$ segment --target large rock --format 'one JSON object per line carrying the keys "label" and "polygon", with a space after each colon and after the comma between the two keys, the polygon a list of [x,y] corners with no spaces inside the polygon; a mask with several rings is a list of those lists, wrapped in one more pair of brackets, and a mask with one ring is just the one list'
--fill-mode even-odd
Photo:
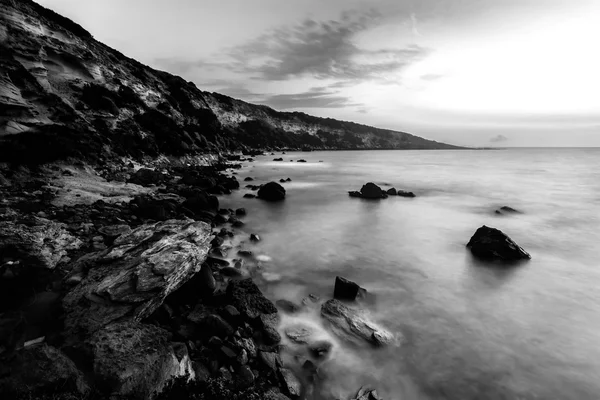
{"label": "large rock", "polygon": [[291,370],[285,368],[281,368],[279,372],[282,385],[285,393],[290,396],[295,397],[300,396],[302,387],[301,383]]}
{"label": "large rock", "polygon": [[366,342],[376,345],[383,345],[393,342],[393,336],[389,333],[367,319],[361,311],[347,307],[338,300],[332,299],[323,304],[321,308],[321,315],[328,321],[329,321],[334,332],[342,338],[354,343],[358,344]]}
{"label": "large rock", "polygon": [[210,248],[211,229],[208,224],[201,222],[173,220],[144,225],[116,239],[113,246],[103,252],[85,256],[76,263],[75,270],[88,271],[82,282],[68,293],[63,300],[66,330],[72,333],[80,332],[86,334],[92,333],[114,321],[123,318],[138,321],[148,316],[161,305],[166,296],[176,290],[200,270]]}
{"label": "large rock", "polygon": [[164,175],[157,171],[145,168],[141,168],[133,174],[129,180],[130,183],[138,184],[144,186],[159,185],[164,179]]}
{"label": "large rock", "polygon": [[170,333],[157,326],[129,321],[111,324],[95,333],[89,341],[93,355],[93,369],[96,388],[106,394],[143,399],[151,398],[155,392],[160,392],[166,383],[173,378],[180,376],[194,377],[195,373],[185,345],[170,343]]}
{"label": "large rock", "polygon": [[63,257],[67,255],[68,251],[80,248],[83,243],[78,239],[65,230],[65,225],[44,219],[35,217],[33,221],[35,225],[16,224],[4,221],[0,222],[0,253],[4,259],[8,259],[12,261],[20,261],[15,265],[53,269]]}
{"label": "large rock", "polygon": [[532,258],[529,254],[505,234],[501,231],[484,225],[477,230],[466,245],[476,257],[483,259],[494,260],[513,261]]}
{"label": "large rock", "polygon": [[264,296],[260,290],[252,280],[249,278],[244,280],[232,281],[230,282],[227,288],[227,295],[231,304],[247,318],[252,319],[258,318],[262,314],[270,314],[277,313],[277,309],[273,303]]}
{"label": "large rock", "polygon": [[82,373],[78,370],[74,363],[59,350],[53,347],[44,344],[23,349],[14,355],[6,365],[10,370],[10,375],[0,378],[0,393],[4,393],[2,399],[23,398],[42,398],[43,394],[51,398],[85,398],[89,390]]}
{"label": "large rock", "polygon": [[264,200],[271,201],[279,201],[285,199],[286,192],[284,188],[279,184],[272,181],[260,187],[257,193],[258,197]]}
{"label": "large rock", "polygon": [[387,194],[377,185],[371,182],[369,182],[362,186],[362,187],[360,191],[361,195],[362,198],[373,199],[378,199],[387,197]]}
{"label": "large rock", "polygon": [[366,293],[366,289],[362,288],[357,284],[342,277],[336,276],[334,291],[334,299],[353,301],[358,297],[356,296],[364,297]]}

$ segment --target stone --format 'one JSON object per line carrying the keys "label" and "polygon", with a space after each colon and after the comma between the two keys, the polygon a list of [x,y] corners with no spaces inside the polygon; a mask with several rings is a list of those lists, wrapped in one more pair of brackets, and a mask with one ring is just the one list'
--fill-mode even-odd
{"label": "stone", "polygon": [[248,354],[246,350],[244,349],[243,348],[237,356],[236,360],[238,364],[243,365],[247,364],[249,360],[248,359]]}
{"label": "stone", "polygon": [[239,255],[243,257],[251,257],[253,255],[252,251],[246,250],[240,250],[236,253]]}
{"label": "stone", "polygon": [[234,306],[230,305],[226,305],[220,312],[222,316],[226,321],[234,326],[238,326],[242,321],[241,315],[240,313]]}
{"label": "stone", "polygon": [[366,294],[366,290],[354,282],[348,280],[340,276],[336,276],[334,291],[334,298],[341,300],[354,301],[357,297],[362,297]]}
{"label": "stone", "polygon": [[123,234],[130,234],[131,230],[130,226],[125,224],[121,224],[119,225],[115,225],[105,226],[101,227],[98,231],[101,235],[103,235],[108,244],[113,244],[114,240]]}
{"label": "stone", "polygon": [[385,192],[389,195],[393,196],[397,195],[397,190],[393,187],[389,189]]}
{"label": "stone", "polygon": [[313,356],[317,358],[323,358],[327,356],[330,352],[333,346],[334,345],[330,342],[323,340],[315,342],[314,342],[309,345],[309,349]]}
{"label": "stone", "polygon": [[233,334],[234,330],[232,326],[219,316],[214,314],[211,314],[202,321],[202,325],[204,328],[206,336],[216,336],[223,339]]}
{"label": "stone", "polygon": [[213,348],[221,348],[223,345],[223,340],[216,336],[213,336],[209,339],[208,344],[209,346]]}
{"label": "stone", "polygon": [[413,192],[401,190],[398,190],[397,193],[398,196],[412,198],[416,197],[416,196]]}
{"label": "stone", "polygon": [[262,362],[270,371],[276,373],[283,364],[279,354],[273,352],[269,352],[259,351],[259,358]]}
{"label": "stone", "polygon": [[359,198],[363,196],[362,195],[359,191],[349,191],[348,193],[350,197],[355,197]]}
{"label": "stone", "polygon": [[243,180],[246,181],[252,181],[255,180],[251,177],[247,177]]}
{"label": "stone", "polygon": [[249,338],[238,338],[234,341],[236,345],[245,350],[249,358],[253,358],[252,359],[257,357],[257,350],[255,344],[253,340]]}
{"label": "stone", "polygon": [[4,258],[20,262],[11,264],[16,268],[29,267],[47,269],[54,269],[61,259],[66,256],[69,251],[79,249],[84,243],[66,230],[67,225],[39,218],[33,216],[32,225],[17,224],[7,221],[0,221],[0,253]]}
{"label": "stone", "polygon": [[143,186],[159,185],[164,179],[164,175],[157,171],[146,168],[141,168],[131,175],[129,182]]}
{"label": "stone", "polygon": [[287,395],[294,397],[300,396],[302,387],[301,383],[291,370],[286,368],[281,368],[279,372],[281,383],[282,381],[282,386]]}
{"label": "stone", "polygon": [[227,266],[229,267],[224,267],[219,270],[220,274],[227,277],[239,277],[243,276],[243,272],[239,269],[232,267]]}
{"label": "stone", "polygon": [[239,216],[245,216],[246,214],[246,209],[244,208],[239,208],[235,210],[235,214]]}
{"label": "stone", "polygon": [[258,242],[260,241],[260,237],[256,234],[251,234],[250,237],[250,241],[254,242]]}
{"label": "stone", "polygon": [[216,288],[216,282],[212,272],[212,270],[208,264],[204,263],[201,267],[200,272],[195,276],[198,286],[199,290],[203,293],[213,293]]}
{"label": "stone", "polygon": [[511,207],[507,206],[504,206],[494,212],[497,214],[503,215],[506,214],[521,214],[522,212],[515,209]]}
{"label": "stone", "polygon": [[112,247],[103,252],[84,256],[75,263],[74,269],[80,268],[88,271],[82,282],[67,293],[63,300],[63,306],[67,336],[75,337],[92,333],[114,321],[125,317],[139,322],[149,316],[159,307],[167,296],[178,289],[200,270],[209,250],[211,229],[207,223],[181,220],[171,220],[141,226],[131,232],[116,239]]}
{"label": "stone", "polygon": [[297,162],[302,163],[306,163],[307,161],[303,159],[299,159],[298,161],[297,159]]}
{"label": "stone", "polygon": [[281,341],[281,337],[277,329],[279,322],[279,317],[275,308],[275,313],[265,314],[260,314],[260,320],[262,327],[263,339],[265,343],[269,345],[273,345],[277,344]]}
{"label": "stone", "polygon": [[193,361],[192,364],[195,374],[195,380],[198,382],[205,382],[209,380],[211,375],[209,369],[203,364],[197,361]]}
{"label": "stone", "polygon": [[227,294],[230,304],[237,308],[245,318],[253,319],[257,318],[262,314],[266,314],[277,313],[277,310],[273,303],[264,296],[260,290],[252,280],[251,278],[230,282],[227,288]]}
{"label": "stone", "polygon": [[292,341],[299,344],[307,344],[310,338],[314,334],[313,330],[308,327],[304,326],[289,326],[285,328],[285,333],[288,338]]}
{"label": "stone", "polygon": [[255,195],[250,193],[247,193],[243,195],[243,198],[253,198],[257,197]]}
{"label": "stone", "polygon": [[169,338],[170,334],[163,329],[153,325],[139,323],[134,321],[114,323],[104,327],[95,333],[88,342],[93,354],[93,367],[95,387],[103,394],[114,396],[141,398],[149,398],[154,392],[160,392],[166,383],[174,377],[183,376],[194,376],[193,367],[185,349],[185,345],[181,346],[170,343]]}
{"label": "stone", "polygon": [[466,245],[471,251],[474,256],[481,259],[488,260],[514,261],[532,258],[526,251],[519,246],[509,237],[501,231],[484,225],[477,230]]}
{"label": "stone", "polygon": [[227,346],[221,346],[220,350],[222,355],[224,356],[227,361],[228,359],[228,363],[231,364],[233,360],[235,360],[237,358],[237,354],[232,349]]}
{"label": "stone", "polygon": [[363,186],[360,191],[362,198],[372,199],[376,199],[385,198],[384,194],[385,194],[381,188],[375,184],[371,182],[369,182],[364,185]]}
{"label": "stone", "polygon": [[278,183],[271,181],[261,187],[258,191],[258,198],[268,201],[279,201],[284,200],[286,193],[285,189]]}
{"label": "stone", "polygon": [[238,374],[239,382],[242,387],[248,387],[253,385],[255,378],[255,377],[251,369],[246,365],[241,365],[243,366],[239,369]]}
{"label": "stone", "polygon": [[331,299],[324,303],[321,308],[321,315],[329,322],[332,329],[335,333],[343,339],[356,344],[361,344],[366,342],[376,346],[393,343],[394,339],[392,335],[369,320],[358,310],[349,308],[339,301],[335,299]]}
{"label": "stone", "polygon": [[283,161],[283,158],[274,158],[273,161]]}
{"label": "stone", "polygon": [[293,302],[285,299],[281,299],[276,301],[276,306],[282,310],[287,313],[295,313],[299,311],[300,310],[300,306]]}

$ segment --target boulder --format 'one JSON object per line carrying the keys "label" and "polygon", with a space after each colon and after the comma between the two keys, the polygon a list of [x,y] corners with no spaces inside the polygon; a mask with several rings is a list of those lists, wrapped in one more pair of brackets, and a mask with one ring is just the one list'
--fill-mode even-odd
{"label": "boulder", "polygon": [[170,333],[159,327],[152,325],[139,323],[134,321],[128,321],[111,324],[97,331],[89,341],[93,356],[93,368],[95,385],[98,390],[106,395],[144,399],[150,398],[155,392],[160,392],[166,383],[173,378],[180,376],[194,376],[194,371],[185,346],[169,342]]}
{"label": "boulder", "polygon": [[364,297],[366,294],[366,289],[362,288],[356,283],[339,276],[336,276],[334,291],[334,298],[341,300],[354,301],[357,297]]}
{"label": "boulder", "polygon": [[523,213],[511,207],[507,206],[504,206],[494,212],[497,214],[503,215],[506,214],[518,214]]}
{"label": "boulder", "polygon": [[250,193],[247,193],[243,195],[243,198],[253,198],[257,197],[255,195]]}
{"label": "boulder", "polygon": [[477,230],[466,245],[475,257],[488,260],[514,261],[532,258],[526,251],[519,246],[509,237],[501,231],[484,225]]}
{"label": "boulder", "polygon": [[373,199],[378,199],[387,197],[384,191],[377,185],[371,182],[369,182],[364,185],[363,186],[360,191],[362,198]]}
{"label": "boulder", "polygon": [[258,198],[269,201],[279,201],[285,199],[286,192],[284,188],[279,184],[272,181],[260,187],[258,191]]}
{"label": "boulder", "polygon": [[12,265],[49,269],[53,269],[68,252],[79,248],[83,245],[82,241],[70,234],[66,229],[66,225],[45,219],[34,217],[32,225],[16,224],[12,222],[0,221],[0,253],[5,260],[20,261]]}
{"label": "boulder", "polygon": [[251,177],[247,177],[243,180],[246,181],[252,181],[255,180]]}
{"label": "boulder", "polygon": [[398,189],[397,194],[398,196],[411,198],[416,197],[414,193],[409,191],[399,190]]}
{"label": "boulder", "polygon": [[307,326],[297,325],[292,325],[294,326],[289,326],[285,328],[285,335],[293,342],[300,344],[307,344],[314,332],[311,328]]}
{"label": "boulder", "polygon": [[279,324],[279,317],[277,313],[264,314],[261,314],[259,318],[263,333],[263,338],[264,342],[268,345],[273,345],[277,344],[281,341],[281,337],[278,332],[277,328]]}
{"label": "boulder", "polygon": [[309,349],[313,356],[317,358],[323,358],[327,356],[330,352],[333,346],[334,345],[330,342],[323,340],[319,340],[321,341],[314,342],[309,345]]}
{"label": "boulder", "polygon": [[259,358],[266,367],[272,372],[276,372],[283,364],[279,354],[273,352],[269,352],[259,351]]}
{"label": "boulder", "polygon": [[239,208],[235,210],[235,214],[239,216],[245,216],[246,214],[246,209],[244,208]]}
{"label": "boulder", "polygon": [[63,307],[65,315],[65,328],[71,334],[90,334],[114,321],[123,318],[139,321],[147,317],[161,305],[166,296],[178,289],[196,273],[200,271],[210,249],[211,229],[207,223],[187,220],[171,220],[163,222],[143,225],[128,234],[123,235],[116,239],[113,245],[105,251],[84,256],[76,262],[75,270],[88,271],[81,283],[73,288],[63,299]]}
{"label": "boulder", "polygon": [[143,186],[160,185],[164,180],[164,175],[157,171],[146,168],[141,168],[130,176],[129,182]]}
{"label": "boulder", "polygon": [[281,384],[286,394],[292,397],[296,397],[300,396],[302,387],[301,383],[291,370],[286,368],[280,368],[279,372]]}
{"label": "boulder", "polygon": [[389,333],[367,319],[360,310],[349,308],[339,301],[335,299],[331,299],[323,304],[321,308],[321,314],[330,324],[333,331],[343,339],[358,344],[366,342],[377,346],[387,344],[393,342],[393,336]]}
{"label": "boulder", "polygon": [[219,338],[224,339],[233,334],[234,330],[232,326],[219,316],[214,314],[210,314],[202,322],[203,330],[204,334],[208,336],[215,336]]}
{"label": "boulder", "polygon": [[274,158],[273,161],[283,161],[283,158]]}
{"label": "boulder", "polygon": [[276,306],[282,310],[287,313],[295,313],[299,311],[300,310],[300,306],[293,302],[285,299],[280,299],[275,302]]}
{"label": "boulder", "polygon": [[201,267],[200,271],[197,275],[197,286],[201,293],[211,293],[211,294],[215,291],[216,287],[216,282],[211,269],[208,264],[204,263]]}
{"label": "boulder", "polygon": [[250,241],[255,242],[256,242],[260,241],[260,237],[256,234],[251,234],[250,237]]}
{"label": "boulder", "polygon": [[397,195],[397,190],[393,187],[389,189],[385,192],[389,195],[393,196]]}
{"label": "boulder", "polygon": [[235,281],[231,281],[227,288],[227,294],[230,304],[237,308],[246,318],[253,319],[257,318],[262,314],[268,314],[277,313],[277,310],[273,303],[264,296],[260,290],[252,280],[249,278],[243,280]]}

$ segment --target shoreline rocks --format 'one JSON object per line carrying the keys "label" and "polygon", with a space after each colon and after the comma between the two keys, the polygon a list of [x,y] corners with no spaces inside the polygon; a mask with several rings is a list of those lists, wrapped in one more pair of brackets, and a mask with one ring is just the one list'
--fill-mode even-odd
{"label": "shoreline rocks", "polygon": [[280,201],[285,199],[286,193],[285,189],[278,183],[271,181],[264,185],[259,188],[257,195],[257,197],[264,200],[273,202]]}
{"label": "shoreline rocks", "polygon": [[492,260],[511,261],[526,260],[532,257],[509,237],[501,231],[484,225],[477,230],[466,245],[475,257],[485,260]]}

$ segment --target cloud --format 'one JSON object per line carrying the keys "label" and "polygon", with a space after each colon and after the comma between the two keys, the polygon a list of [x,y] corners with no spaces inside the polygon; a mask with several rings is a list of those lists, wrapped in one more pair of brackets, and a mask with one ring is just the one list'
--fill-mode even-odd
{"label": "cloud", "polygon": [[422,35],[418,30],[418,26],[417,28],[418,22],[418,21],[415,13],[411,13],[410,17],[412,25],[412,31],[413,35],[421,37]]}
{"label": "cloud", "polygon": [[498,135],[491,138],[490,137],[490,142],[498,143],[500,142],[504,142],[508,140],[508,139],[506,136],[499,134]]}
{"label": "cloud", "polygon": [[352,102],[350,98],[345,96],[339,95],[338,92],[328,90],[326,87],[314,87],[305,92],[290,94],[275,94],[266,96],[258,102],[268,105],[277,109],[308,108],[340,108],[352,106],[361,106],[361,104]]}
{"label": "cloud", "polygon": [[255,79],[271,81],[286,80],[301,77],[311,77],[319,79],[330,79],[356,82],[384,79],[393,73],[423,58],[430,52],[426,49],[416,45],[397,48],[365,49],[357,46],[354,42],[357,35],[376,26],[380,16],[374,11],[361,14],[345,12],[339,20],[331,20],[323,22],[307,19],[294,27],[283,27],[270,31],[251,41],[232,49],[230,55],[234,61],[229,66],[237,72],[252,75]]}
{"label": "cloud", "polygon": [[437,80],[444,77],[444,75],[440,74],[425,74],[419,77],[422,80],[430,81]]}

